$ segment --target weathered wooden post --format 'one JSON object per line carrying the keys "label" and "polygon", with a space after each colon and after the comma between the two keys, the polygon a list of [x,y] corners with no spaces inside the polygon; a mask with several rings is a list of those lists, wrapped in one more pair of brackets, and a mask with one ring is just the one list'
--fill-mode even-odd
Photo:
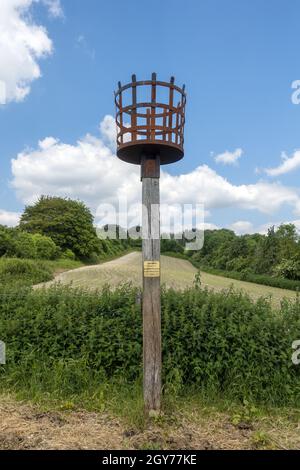
{"label": "weathered wooden post", "polygon": [[[160,215],[159,211],[160,199],[159,189],[160,165],[176,162],[183,158],[184,152],[184,131],[186,98],[185,87],[180,88],[174,84],[174,77],[168,82],[157,81],[155,72],[150,80],[144,81],[137,81],[134,74],[131,82],[123,87],[119,81],[118,89],[115,93],[117,136],[117,155],[121,160],[134,164],[141,165],[143,216],[143,334],[144,366],[144,401],[146,413],[159,411],[161,404],[161,336],[160,259]],[[166,99],[157,99],[164,94]]]}

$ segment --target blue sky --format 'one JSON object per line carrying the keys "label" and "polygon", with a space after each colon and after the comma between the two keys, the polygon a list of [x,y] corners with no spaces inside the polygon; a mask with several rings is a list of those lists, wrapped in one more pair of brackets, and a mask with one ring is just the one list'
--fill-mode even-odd
{"label": "blue sky", "polygon": [[[186,84],[188,94],[185,157],[181,162],[163,169],[168,173],[162,196],[180,184],[186,185],[191,202],[204,202],[208,213],[206,222],[213,225],[231,227],[241,231],[262,230],[266,224],[294,221],[300,224],[300,199],[299,186],[300,156],[297,151],[300,147],[300,106],[292,103],[292,83],[300,78],[299,44],[300,34],[299,23],[300,5],[297,0],[242,0],[200,0],[174,1],[116,0],[112,2],[92,0],[2,0],[13,5],[0,20],[0,70],[11,67],[11,74],[0,78],[12,91],[8,102],[0,107],[0,208],[3,220],[7,220],[7,213],[21,212],[25,204],[33,201],[40,191],[85,199],[89,205],[114,197],[107,189],[91,195],[95,180],[82,190],[78,174],[72,182],[72,167],[67,168],[68,182],[63,181],[60,164],[52,161],[60,155],[75,166],[79,144],[89,134],[97,138],[95,154],[88,162],[92,174],[98,173],[90,166],[105,152],[103,141],[110,148],[109,135],[99,132],[99,125],[105,116],[114,114],[113,91],[118,80],[129,81],[132,73],[144,80],[155,70],[160,78],[168,80],[174,74],[178,84]],[[34,77],[27,66],[22,77],[23,61],[13,63],[5,50],[7,35],[1,34],[1,30],[9,30],[9,15],[17,15],[32,31],[33,25],[45,28],[44,33],[52,47],[44,41],[41,47],[44,55],[25,49],[40,69],[41,77]],[[139,181],[134,167],[110,170],[121,175],[112,182],[112,192],[123,183],[122,170],[137,190],[134,200],[139,198]],[[17,69],[19,82],[31,86],[24,99],[18,98],[10,82]],[[228,164],[223,154],[227,151],[234,156],[237,149],[242,149],[242,154],[234,164]],[[269,173],[264,170],[282,165],[282,151],[290,160],[286,168]],[[49,137],[57,140],[49,146],[39,147],[37,143]],[[108,186],[109,172],[99,178],[99,186]],[[22,44],[17,44],[12,45],[23,53]],[[45,175],[48,162],[50,176]],[[11,159],[17,162],[13,170]],[[177,193],[183,194],[182,186]],[[39,165],[42,173],[37,175]],[[22,14],[19,7],[23,4]]]}

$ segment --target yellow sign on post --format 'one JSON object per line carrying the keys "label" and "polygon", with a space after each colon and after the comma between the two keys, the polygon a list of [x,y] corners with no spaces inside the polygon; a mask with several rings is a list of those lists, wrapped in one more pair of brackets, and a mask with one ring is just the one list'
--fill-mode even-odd
{"label": "yellow sign on post", "polygon": [[144,277],[151,278],[161,277],[160,276],[160,262],[158,261],[144,261]]}

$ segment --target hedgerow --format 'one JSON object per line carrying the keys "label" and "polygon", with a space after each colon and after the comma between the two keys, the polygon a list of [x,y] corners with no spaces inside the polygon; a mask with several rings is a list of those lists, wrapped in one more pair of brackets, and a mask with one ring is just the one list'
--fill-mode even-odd
{"label": "hedgerow", "polygon": [[[138,290],[126,285],[114,291],[105,288],[102,292],[91,293],[58,286],[45,290],[34,291],[26,287],[17,291],[0,289],[0,339],[7,344],[7,364],[0,370],[0,385],[5,389],[49,393],[53,396],[69,396],[88,390],[96,390],[100,383],[117,378],[130,382],[139,380],[142,372],[142,318]],[[273,405],[290,405],[299,407],[300,379],[300,367],[292,364],[292,342],[300,338],[300,302],[283,301],[279,311],[274,312],[269,301],[262,298],[254,304],[247,295],[233,291],[214,293],[196,287],[183,292],[163,291],[162,300],[163,374],[165,387],[171,386],[178,391],[187,387],[212,395],[221,394],[223,398],[245,399]]]}
{"label": "hedgerow", "polygon": [[245,281],[258,284],[285,289],[300,291],[300,281],[293,280],[280,277],[275,277],[268,275],[260,274],[256,274],[249,272],[241,272],[221,270],[212,268],[206,266],[202,266],[198,263],[189,258],[189,260],[195,267],[199,268],[203,271],[212,274],[237,280]]}

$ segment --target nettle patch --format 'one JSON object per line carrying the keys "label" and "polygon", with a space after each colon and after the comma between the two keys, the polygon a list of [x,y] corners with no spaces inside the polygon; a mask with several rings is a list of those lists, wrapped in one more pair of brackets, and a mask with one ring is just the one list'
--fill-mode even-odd
{"label": "nettle patch", "polygon": [[[231,291],[214,293],[197,286],[185,291],[163,290],[162,295],[163,383],[165,393],[180,394],[186,388],[213,396],[252,402],[258,402],[276,406],[286,405],[299,406],[300,383],[300,367],[292,362],[292,352],[297,362],[300,357],[300,345],[293,342],[300,337],[300,303],[296,301],[282,301],[280,311],[274,311],[268,298],[253,302],[247,295]],[[105,289],[100,292],[89,292],[58,286],[49,289],[33,290],[27,288],[15,290],[9,295],[2,295],[0,286],[0,337],[6,344],[6,366],[0,369],[0,383],[2,388],[31,391],[63,396],[92,392],[108,380],[120,380],[132,383],[142,377],[142,324],[141,305],[137,300],[139,290],[126,285],[115,290]]]}

